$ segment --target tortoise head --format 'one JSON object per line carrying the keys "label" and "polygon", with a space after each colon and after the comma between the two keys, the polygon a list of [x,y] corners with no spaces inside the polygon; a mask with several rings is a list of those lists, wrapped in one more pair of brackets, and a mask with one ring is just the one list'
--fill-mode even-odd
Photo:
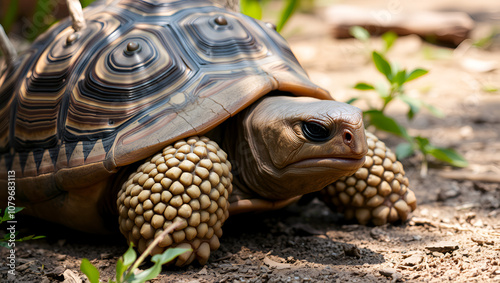
{"label": "tortoise head", "polygon": [[248,111],[244,118],[242,130],[243,142],[248,144],[252,158],[244,157],[239,157],[239,163],[243,163],[241,159],[252,160],[256,166],[244,166],[240,179],[251,190],[266,199],[285,199],[319,190],[341,177],[353,174],[363,165],[367,147],[361,111],[357,108],[347,104],[329,100],[321,100],[305,97],[295,97],[275,96],[262,99]]}

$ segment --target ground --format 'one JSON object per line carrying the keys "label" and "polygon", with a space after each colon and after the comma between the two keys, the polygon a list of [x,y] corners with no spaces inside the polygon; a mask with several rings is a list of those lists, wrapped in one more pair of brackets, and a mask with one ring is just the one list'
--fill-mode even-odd
{"label": "ground", "polygon": [[[213,253],[206,266],[195,265],[184,268],[166,268],[154,282],[384,282],[391,281],[420,282],[500,282],[500,93],[492,90],[500,87],[500,46],[494,44],[486,49],[476,49],[466,42],[457,49],[434,46],[414,36],[407,36],[399,39],[388,55],[391,60],[406,68],[422,67],[430,70],[429,74],[411,83],[407,88],[408,94],[420,98],[442,110],[447,116],[437,119],[424,110],[412,121],[406,121],[404,104],[393,104],[387,112],[407,126],[411,134],[428,137],[434,145],[454,148],[470,162],[468,168],[458,169],[432,161],[426,176],[421,176],[421,157],[417,155],[403,161],[410,184],[418,199],[418,207],[409,221],[379,227],[358,225],[347,221],[316,199],[302,202],[278,211],[230,217],[225,225],[220,249]],[[45,239],[19,243],[16,247],[17,264],[15,277],[7,277],[8,267],[5,260],[0,261],[0,281],[31,282],[61,282],[73,275],[77,278],[85,278],[78,268],[83,257],[87,258],[98,267],[103,279],[113,279],[116,260],[126,251],[126,242],[120,237],[106,237],[84,234],[29,218],[19,218],[20,235],[36,234],[45,235]],[[369,95],[352,89],[352,85],[360,81],[374,82],[383,80],[368,60],[365,46],[353,39],[337,40],[329,36],[329,27],[321,16],[324,9],[318,9],[317,14],[297,14],[284,33],[289,40],[295,53],[314,82],[329,90],[337,100],[345,101],[354,96]],[[472,15],[478,24],[472,35],[476,39],[487,35],[494,25],[500,26],[500,9],[496,0],[465,1],[423,1],[418,4],[407,1],[360,1],[348,3],[385,9],[397,4],[401,13],[426,8],[437,10],[463,10]],[[402,140],[377,132],[378,136],[393,148]],[[1,249],[0,257],[6,260],[9,250]],[[380,46],[380,40],[374,38],[373,47]]]}

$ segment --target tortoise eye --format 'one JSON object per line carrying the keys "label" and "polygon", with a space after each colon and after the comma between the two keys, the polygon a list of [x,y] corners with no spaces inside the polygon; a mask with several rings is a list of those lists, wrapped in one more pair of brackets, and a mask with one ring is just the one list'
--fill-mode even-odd
{"label": "tortoise eye", "polygon": [[302,126],[302,130],[304,134],[305,137],[309,140],[315,142],[322,142],[326,141],[330,139],[330,130],[326,127],[316,122],[303,122]]}

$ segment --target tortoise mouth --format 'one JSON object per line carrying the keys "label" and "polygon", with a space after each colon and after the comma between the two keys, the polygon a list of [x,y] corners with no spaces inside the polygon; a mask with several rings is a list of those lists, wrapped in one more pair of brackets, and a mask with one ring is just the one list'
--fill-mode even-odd
{"label": "tortoise mouth", "polygon": [[341,170],[348,172],[354,172],[358,169],[364,164],[365,158],[363,155],[362,157],[358,158],[329,157],[319,157],[304,159],[291,164],[287,167],[292,167],[297,169],[312,170],[321,170],[328,171],[328,169]]}

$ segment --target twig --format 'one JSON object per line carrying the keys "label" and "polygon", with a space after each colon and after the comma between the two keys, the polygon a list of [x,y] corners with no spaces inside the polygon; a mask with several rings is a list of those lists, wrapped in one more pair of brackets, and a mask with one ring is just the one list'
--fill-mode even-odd
{"label": "twig", "polygon": [[461,171],[450,171],[448,172],[440,172],[439,176],[444,178],[460,180],[479,181],[485,182],[500,183],[500,177],[499,175],[483,173],[478,174],[474,173],[467,172]]}
{"label": "twig", "polygon": [[172,233],[175,229],[181,225],[181,222],[175,222],[172,224],[157,237],[154,240],[141,255],[134,263],[130,270],[134,270],[137,269],[140,264],[148,256],[150,252],[159,242],[163,240],[166,235]]}
{"label": "twig", "polygon": [[72,26],[76,33],[77,32],[86,27],[86,24],[81,4],[79,0],[66,0],[66,3],[68,7],[69,13],[71,17],[72,21]]}
{"label": "twig", "polygon": [[15,48],[12,43],[9,39],[4,30],[2,25],[0,25],[0,49],[3,53],[6,59],[6,64],[11,64],[15,59],[17,55],[16,49]]}

